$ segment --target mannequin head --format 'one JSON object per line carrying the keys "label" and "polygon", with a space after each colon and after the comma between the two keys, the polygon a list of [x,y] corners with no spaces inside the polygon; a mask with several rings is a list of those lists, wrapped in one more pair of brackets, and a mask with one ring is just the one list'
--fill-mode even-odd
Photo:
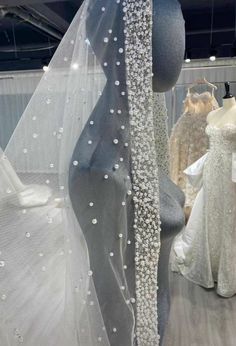
{"label": "mannequin head", "polygon": [[184,57],[185,45],[185,32],[184,21],[180,5],[177,0],[153,0],[153,71],[154,75],[153,82],[153,90],[157,92],[164,92],[172,88],[177,82],[181,69]]}
{"label": "mannequin head", "polygon": [[[180,6],[177,0],[153,0],[153,71],[154,75],[153,80],[153,90],[156,92],[164,92],[170,89],[175,85],[180,73],[184,56],[185,42],[185,37],[184,22]],[[104,1],[104,8],[102,1],[92,0],[88,10],[87,27],[87,35],[94,52],[101,64],[108,79],[114,74],[114,61],[120,61],[119,70],[119,81],[125,74],[124,54],[119,54],[119,48],[125,48],[120,44],[124,42],[124,26],[122,4],[117,9],[117,5],[116,1]]]}

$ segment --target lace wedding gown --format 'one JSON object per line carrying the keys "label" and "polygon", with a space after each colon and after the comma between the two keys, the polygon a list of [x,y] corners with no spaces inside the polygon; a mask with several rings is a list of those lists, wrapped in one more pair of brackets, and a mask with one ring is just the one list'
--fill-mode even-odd
{"label": "lace wedding gown", "polygon": [[188,279],[198,284],[207,288],[213,287],[217,281],[217,293],[222,296],[226,297],[230,297],[236,294],[236,216],[236,186],[232,179],[232,155],[236,150],[236,126],[228,125],[221,129],[208,125],[206,131],[210,139],[210,149],[205,164],[203,174],[203,186],[197,196],[187,227],[176,239],[173,245],[172,254],[172,270],[180,272]]}
{"label": "lace wedding gown", "polygon": [[189,92],[184,102],[184,112],[174,127],[170,139],[170,174],[173,181],[182,189],[186,196],[186,206],[192,206],[197,194],[198,190],[190,185],[183,171],[207,152],[208,146],[208,138],[205,132],[207,124],[206,119],[209,112],[219,107],[213,94],[206,92],[200,94],[196,93],[191,93]]}

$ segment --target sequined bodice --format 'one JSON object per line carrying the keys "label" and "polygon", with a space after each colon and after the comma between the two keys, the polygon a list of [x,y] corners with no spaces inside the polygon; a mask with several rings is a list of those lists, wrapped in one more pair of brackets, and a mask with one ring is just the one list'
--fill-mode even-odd
{"label": "sequined bodice", "polygon": [[234,125],[228,124],[221,128],[215,127],[217,126],[208,125],[206,129],[206,132],[209,137],[210,143],[210,148],[214,149],[214,151],[218,151],[219,153],[226,152],[231,153],[236,151],[236,125]]}

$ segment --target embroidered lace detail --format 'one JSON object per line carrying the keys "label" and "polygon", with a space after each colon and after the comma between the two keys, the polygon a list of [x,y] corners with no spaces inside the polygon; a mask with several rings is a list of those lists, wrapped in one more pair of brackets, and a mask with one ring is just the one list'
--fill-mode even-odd
{"label": "embroidered lace detail", "polygon": [[135,210],[134,226],[135,236],[135,244],[136,252],[135,256],[136,270],[136,309],[137,313],[136,324],[137,346],[156,346],[159,344],[157,306],[157,275],[160,246],[160,223],[158,169],[156,160],[153,118],[152,68],[152,1],[127,0],[123,2],[124,8],[126,28],[125,32],[126,36],[125,44],[126,52],[127,76],[131,137],[132,167],[133,191],[133,198]]}

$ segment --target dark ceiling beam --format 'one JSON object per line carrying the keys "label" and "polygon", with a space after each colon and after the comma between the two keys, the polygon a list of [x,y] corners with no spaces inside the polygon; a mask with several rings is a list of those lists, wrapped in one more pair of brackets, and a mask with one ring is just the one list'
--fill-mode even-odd
{"label": "dark ceiling beam", "polygon": [[9,7],[14,6],[22,6],[38,4],[51,3],[62,1],[66,1],[64,0],[1,0],[0,3],[0,7],[4,7],[9,6]]}
{"label": "dark ceiling beam", "polygon": [[5,8],[1,8],[0,11],[0,16],[4,17],[5,16],[15,16],[21,19],[35,27],[40,29],[41,31],[46,33],[56,39],[61,40],[63,36],[62,34],[49,26],[42,21],[38,19],[36,19],[31,15],[25,11],[20,8],[16,7],[9,7]]}
{"label": "dark ceiling beam", "polygon": [[[187,31],[186,34],[187,36],[200,35],[210,34],[211,32],[212,31],[208,29],[206,30],[199,30]],[[229,28],[225,28],[217,29],[213,29],[212,32],[213,34],[218,33],[225,33],[234,32],[235,30],[235,28],[233,27]]]}
{"label": "dark ceiling beam", "polygon": [[14,45],[0,46],[0,54],[3,53],[25,53],[44,51],[53,49],[57,47],[58,46],[58,42],[56,42],[49,45],[48,43],[21,44],[17,44],[17,47]]}
{"label": "dark ceiling beam", "polygon": [[52,26],[53,26],[63,33],[65,33],[67,30],[69,26],[69,23],[65,19],[60,16],[46,5],[41,3],[39,4],[31,5],[27,6],[27,9],[36,14],[40,17],[47,21]]}

